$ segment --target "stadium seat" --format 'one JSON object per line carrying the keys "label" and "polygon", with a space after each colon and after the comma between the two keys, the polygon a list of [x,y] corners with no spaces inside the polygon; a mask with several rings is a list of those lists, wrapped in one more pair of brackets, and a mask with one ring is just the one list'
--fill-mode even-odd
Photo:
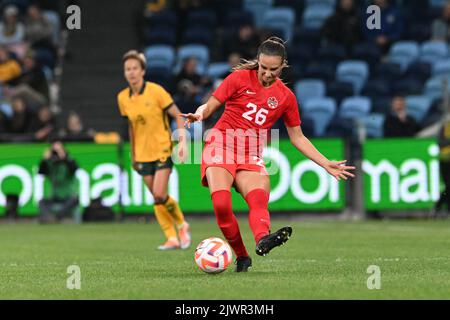
{"label": "stadium seat", "polygon": [[177,61],[175,69],[175,73],[177,73],[181,70],[183,63],[185,59],[191,57],[195,57],[198,63],[197,68],[199,73],[203,75],[209,62],[209,48],[203,45],[189,44],[178,48],[177,57]]}
{"label": "stadium seat", "polygon": [[318,97],[309,99],[301,106],[302,112],[302,117],[311,119],[314,124],[314,136],[321,137],[325,135],[326,130],[336,111],[336,103],[334,99],[329,97]]}
{"label": "stadium seat", "polygon": [[392,91],[395,93],[405,95],[417,95],[422,93],[423,87],[422,82],[416,78],[409,78],[405,77],[402,81],[394,82],[392,86]]}
{"label": "stadium seat", "polygon": [[419,52],[420,52],[418,43],[414,41],[398,41],[393,44],[390,49],[388,55],[388,61],[398,63],[401,67],[404,72],[411,63],[417,60],[419,56]]}
{"label": "stadium seat", "polygon": [[404,73],[404,72],[399,64],[395,63],[388,62],[384,62],[379,65],[378,66],[375,70],[375,76],[380,79],[385,79],[390,82],[397,81],[399,81],[402,77]]}
{"label": "stadium seat", "polygon": [[[423,93],[426,96],[434,102],[442,98],[444,94],[444,82],[445,78],[441,77],[434,77],[426,81],[425,87]],[[450,92],[450,76],[447,80],[448,92]]]}
{"label": "stadium seat", "polygon": [[306,103],[308,99],[320,97],[324,97],[325,95],[326,88],[325,84],[322,80],[318,79],[304,79],[296,82],[294,86],[295,94],[297,98],[300,105],[301,106]]}
{"label": "stadium seat", "polygon": [[450,59],[446,59],[444,60],[437,61],[433,64],[432,69],[432,76],[435,77],[439,77],[450,76]]}
{"label": "stadium seat", "polygon": [[381,51],[379,47],[374,43],[370,42],[366,42],[364,43],[360,43],[353,46],[352,55],[352,59],[357,60],[361,60],[365,61],[370,65],[368,66],[373,66],[378,65],[381,59]]}
{"label": "stadium seat", "polygon": [[176,14],[172,11],[168,10],[162,10],[164,11],[156,12],[150,16],[145,19],[145,23],[148,27],[152,28],[157,27],[165,27],[176,28],[177,26],[178,19]]}
{"label": "stadium seat", "polygon": [[306,0],[306,7],[314,5],[319,5],[328,6],[334,8],[337,0]]}
{"label": "stadium seat", "polygon": [[379,96],[386,96],[390,94],[391,92],[389,84],[384,81],[380,79],[369,79],[366,83],[362,89],[361,94],[364,96],[370,97],[372,99]]}
{"label": "stadium seat", "polygon": [[254,20],[252,12],[243,10],[235,10],[227,12],[225,21],[225,25],[228,27],[238,28],[243,25],[249,24],[253,26],[254,24]]}
{"label": "stadium seat", "polygon": [[441,8],[449,1],[445,0],[428,0],[428,4],[429,2],[430,7],[435,8]]}
{"label": "stadium seat", "polygon": [[300,63],[306,65],[313,57],[315,53],[315,47],[309,44],[305,44],[301,43],[302,44],[294,45],[295,44],[288,45],[287,50],[287,57],[290,64],[293,63]]}
{"label": "stadium seat", "polygon": [[333,81],[327,85],[326,94],[327,96],[332,97],[336,100],[337,104],[339,104],[347,97],[353,96],[353,86],[351,83],[345,82]]}
{"label": "stadium seat", "polygon": [[336,74],[336,80],[341,81],[349,82],[353,84],[354,92],[355,95],[359,95],[361,90],[368,78],[369,74],[369,67],[367,62],[359,60],[346,60],[339,63],[337,67]]}
{"label": "stadium seat", "polygon": [[208,65],[207,72],[206,71],[207,76],[213,80],[215,80],[219,78],[226,73],[231,71],[230,64],[226,62],[215,62],[217,63],[212,63]]}
{"label": "stadium seat", "polygon": [[369,98],[361,96],[356,96],[354,97],[349,97],[344,99],[341,103],[339,110],[339,117],[343,119],[361,119],[368,115],[371,110],[371,101]]}
{"label": "stadium seat", "polygon": [[256,27],[260,27],[262,22],[263,17],[265,12],[272,7],[273,3],[273,0],[244,0],[244,3],[243,8],[248,11],[252,12],[254,21]]}
{"label": "stadium seat", "polygon": [[408,77],[412,77],[417,79],[421,79],[422,83],[426,81],[431,75],[431,64],[424,62],[415,62],[410,65],[406,72],[405,76]]}
{"label": "stadium seat", "polygon": [[186,24],[189,28],[194,27],[199,27],[205,29],[205,27],[205,26],[209,26],[206,29],[213,30],[215,29],[217,22],[217,17],[215,11],[206,9],[201,9],[203,10],[189,11],[187,17],[187,22]]}
{"label": "stadium seat", "polygon": [[190,27],[185,30],[182,36],[181,43],[182,44],[195,44],[204,45],[210,47],[213,41],[213,32],[208,28],[207,28],[195,26],[194,27]]}
{"label": "stadium seat", "polygon": [[335,76],[335,65],[333,62],[321,61],[312,61],[305,69],[305,74],[304,72],[305,77],[310,78],[317,78],[322,80],[326,82],[329,82],[333,80]]}
{"label": "stadium seat", "polygon": [[333,14],[334,10],[334,7],[327,6],[321,5],[311,5],[306,7],[303,13],[302,20],[302,27],[309,30],[319,30],[322,26],[325,21],[329,16]]}
{"label": "stadium seat", "polygon": [[448,55],[448,48],[446,43],[442,41],[427,41],[423,43],[422,44],[420,48],[420,55],[419,60],[423,62],[433,63],[442,59],[446,58]]}
{"label": "stadium seat", "polygon": [[283,34],[282,38],[286,41],[288,40],[292,40],[293,36],[293,30],[295,22],[295,12],[292,8],[288,7],[275,7],[267,10],[264,14],[261,23],[261,27],[264,27],[281,30]]}
{"label": "stadium seat", "polygon": [[336,44],[330,44],[332,43],[319,47],[317,51],[317,55],[316,55],[318,60],[326,61],[330,61],[336,64],[340,61],[344,60],[346,57],[346,51],[344,47],[344,46]]}
{"label": "stadium seat", "polygon": [[169,71],[173,67],[175,59],[175,50],[171,46],[165,45],[156,45],[148,47],[144,50],[144,54],[147,60],[147,67],[166,67]]}
{"label": "stadium seat", "polygon": [[378,97],[373,97],[371,98],[372,106],[371,111],[374,113],[381,113],[386,115],[390,113],[391,111],[391,100],[392,100],[391,96],[376,96]]}
{"label": "stadium seat", "polygon": [[148,45],[164,44],[172,46],[175,46],[176,44],[177,37],[175,28],[171,27],[163,26],[157,26],[155,27],[147,27],[144,31],[145,42],[147,46]]}
{"label": "stadium seat", "polygon": [[426,96],[420,96],[414,95],[416,96],[406,96],[405,101],[406,103],[407,113],[412,117],[420,124],[425,117],[430,108],[432,104],[432,100]]}
{"label": "stadium seat", "polygon": [[371,138],[382,138],[384,135],[384,126],[385,116],[384,114],[376,113],[372,113],[362,118],[362,122],[364,125],[366,132],[366,137]]}

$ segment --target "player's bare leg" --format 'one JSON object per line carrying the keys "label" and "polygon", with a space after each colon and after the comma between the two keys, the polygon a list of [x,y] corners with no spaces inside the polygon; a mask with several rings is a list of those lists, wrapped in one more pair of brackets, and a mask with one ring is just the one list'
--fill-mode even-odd
{"label": "player's bare leg", "polygon": [[236,263],[236,272],[246,272],[251,265],[251,260],[246,249],[241,236],[237,220],[232,210],[231,194],[230,189],[234,181],[234,178],[228,170],[220,167],[209,167],[206,171],[206,176],[208,183],[215,213],[218,224],[223,234],[237,256]]}
{"label": "player's bare leg", "polygon": [[268,205],[270,190],[270,182],[269,177],[258,172],[241,170],[236,175],[236,185],[249,206],[249,223],[253,233],[256,245],[256,253],[263,256],[270,252],[272,249],[283,244],[288,240],[292,233],[292,227],[284,227],[272,234],[270,232],[270,217],[268,209]]}

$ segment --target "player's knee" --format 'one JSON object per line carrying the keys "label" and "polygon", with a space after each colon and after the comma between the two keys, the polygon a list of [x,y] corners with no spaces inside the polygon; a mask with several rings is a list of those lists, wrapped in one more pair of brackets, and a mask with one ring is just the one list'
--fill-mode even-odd
{"label": "player's knee", "polygon": [[156,194],[152,195],[154,196],[154,203],[157,204],[165,204],[167,200],[167,195],[163,194]]}

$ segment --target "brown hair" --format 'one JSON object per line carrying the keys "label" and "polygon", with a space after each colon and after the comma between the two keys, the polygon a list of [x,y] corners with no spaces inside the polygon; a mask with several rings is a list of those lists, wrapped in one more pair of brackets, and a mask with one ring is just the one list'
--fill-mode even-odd
{"label": "brown hair", "polygon": [[124,54],[122,60],[122,61],[124,64],[127,60],[132,59],[138,60],[143,70],[147,69],[146,68],[146,59],[144,54],[139,52],[136,50],[130,50]]}
{"label": "brown hair", "polygon": [[243,62],[234,67],[231,71],[242,70],[254,70],[258,69],[259,65],[258,61],[260,54],[263,54],[271,56],[280,56],[283,61],[282,68],[288,67],[287,57],[285,47],[285,43],[282,39],[273,36],[264,41],[258,48],[257,55],[255,59],[249,60],[243,59],[242,58]]}

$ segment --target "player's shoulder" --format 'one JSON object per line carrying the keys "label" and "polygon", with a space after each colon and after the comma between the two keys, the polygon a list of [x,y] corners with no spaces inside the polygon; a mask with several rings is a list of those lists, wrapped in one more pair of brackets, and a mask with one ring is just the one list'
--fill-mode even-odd
{"label": "player's shoulder", "polygon": [[118,99],[122,99],[127,96],[129,96],[129,92],[130,88],[128,87],[125,88],[118,93],[117,96]]}
{"label": "player's shoulder", "polygon": [[167,91],[164,87],[157,83],[148,81],[146,83],[146,88],[145,92],[149,94],[152,94],[156,92],[165,92]]}
{"label": "player's shoulder", "polygon": [[230,77],[234,79],[240,79],[238,80],[249,78],[252,70],[242,69],[240,70],[236,70],[231,73],[228,77]]}
{"label": "player's shoulder", "polygon": [[296,99],[296,97],[294,93],[282,80],[278,80],[278,87],[279,89],[282,93],[284,95],[290,99]]}

